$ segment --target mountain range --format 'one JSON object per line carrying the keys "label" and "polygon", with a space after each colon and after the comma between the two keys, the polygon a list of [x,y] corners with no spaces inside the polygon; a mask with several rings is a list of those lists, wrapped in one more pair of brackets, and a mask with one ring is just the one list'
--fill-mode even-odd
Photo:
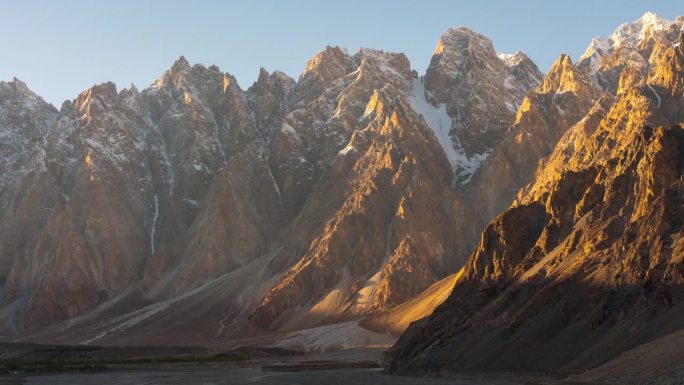
{"label": "mountain range", "polygon": [[404,54],[363,48],[352,54],[339,47],[327,47],[310,59],[298,80],[261,68],[258,80],[245,91],[230,74],[179,58],[156,82],[142,90],[103,83],[89,88],[57,110],[17,79],[0,83],[0,332],[2,340],[91,345],[226,345],[248,336],[269,336],[268,344],[289,333],[343,325],[346,332],[397,342],[389,351],[386,371],[405,374],[431,373],[443,368],[583,371],[608,362],[623,353],[677,333],[684,324],[684,237],[684,126],[684,17],[670,21],[648,12],[637,21],[620,26],[609,38],[595,38],[577,63],[563,53],[544,75],[524,53],[499,54],[489,39],[465,27],[449,29],[440,37],[425,74],[418,75]]}

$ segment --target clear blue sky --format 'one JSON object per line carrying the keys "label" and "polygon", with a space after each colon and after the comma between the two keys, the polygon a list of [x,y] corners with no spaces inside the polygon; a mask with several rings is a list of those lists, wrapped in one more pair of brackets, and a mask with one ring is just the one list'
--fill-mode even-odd
{"label": "clear blue sky", "polygon": [[95,83],[111,80],[120,88],[134,83],[140,88],[149,85],[182,54],[192,63],[214,64],[236,76],[242,87],[246,88],[256,79],[260,66],[272,71],[277,69],[297,78],[309,58],[327,45],[339,45],[354,52],[359,46],[406,53],[415,69],[421,74],[425,71],[438,38],[450,26],[467,26],[491,38],[497,50],[504,52],[525,51],[545,72],[560,53],[567,52],[576,60],[583,52],[593,36],[610,34],[620,23],[636,19],[649,9],[669,19],[684,13],[684,0],[574,0],[570,1],[534,0],[465,1],[447,0],[396,1],[384,0],[261,0],[257,1],[153,0],[63,0],[59,1],[15,0],[0,0],[0,80],[10,80],[13,75],[28,83],[31,88],[58,107],[63,100],[75,98],[82,90]]}

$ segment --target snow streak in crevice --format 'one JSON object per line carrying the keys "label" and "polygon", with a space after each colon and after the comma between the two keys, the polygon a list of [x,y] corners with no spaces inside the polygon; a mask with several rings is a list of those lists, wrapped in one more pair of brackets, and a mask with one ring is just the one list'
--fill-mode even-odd
{"label": "snow streak in crevice", "polygon": [[154,256],[155,250],[155,245],[156,225],[159,214],[159,202],[158,197],[155,193],[154,200],[154,206],[153,217],[151,226],[150,231],[150,254]]}
{"label": "snow streak in crevice", "polygon": [[647,83],[648,84],[646,84],[651,91],[655,96],[657,99],[657,108],[660,108],[661,104],[661,98],[657,92],[651,85]]}

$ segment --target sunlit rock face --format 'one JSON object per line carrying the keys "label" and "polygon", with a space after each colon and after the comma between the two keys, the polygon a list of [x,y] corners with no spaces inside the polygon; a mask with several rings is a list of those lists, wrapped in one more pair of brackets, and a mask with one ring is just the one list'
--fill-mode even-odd
{"label": "sunlit rock face", "polygon": [[245,91],[233,77],[213,66],[192,65],[182,56],[151,87],[118,89],[111,82],[93,86],[57,111],[16,81],[0,88],[3,132],[20,132],[19,139],[6,141],[10,159],[1,166],[15,171],[4,174],[0,245],[2,263],[2,336],[74,343],[164,343],[171,335],[178,344],[215,343],[238,333],[261,329],[294,329],[361,317],[404,303],[463,265],[488,217],[475,212],[469,195],[475,176],[506,137],[526,93],[541,82],[541,74],[525,54],[498,55],[488,39],[462,27],[444,33],[425,77],[419,77],[404,54],[365,49],[352,54],[338,47],[327,47],[310,60],[297,81],[278,71],[259,70],[258,80]]}
{"label": "sunlit rock face", "polygon": [[553,65],[539,86],[528,93],[519,109],[514,123],[509,129],[505,140],[490,154],[489,160],[475,176],[470,194],[472,204],[478,208],[476,211],[483,222],[482,227],[499,213],[510,205],[518,190],[533,179],[540,162],[551,154],[557,143],[567,130],[584,118],[603,93],[586,78],[573,64],[568,55],[562,55]]}
{"label": "sunlit rock face", "polygon": [[[335,97],[334,110],[344,132],[353,133],[337,149],[330,168],[313,191],[294,224],[302,228],[294,233],[310,235],[286,242],[269,266],[276,269],[291,266],[269,291],[253,315],[254,323],[263,327],[289,329],[365,315],[405,302],[461,265],[471,246],[469,239],[460,237],[459,223],[473,215],[462,201],[461,184],[466,190],[469,177],[487,158],[468,157],[453,136],[459,119],[448,110],[448,104],[434,99],[426,88],[433,69],[429,69],[424,81],[412,73],[404,55],[362,49],[352,59],[353,71],[336,81],[344,93]],[[508,64],[497,56],[489,41],[482,47],[472,47],[473,54],[481,54],[494,63],[486,75],[500,80],[512,76],[513,70],[521,73],[516,92],[508,91],[491,104],[478,106],[486,116],[479,117],[492,125],[500,122],[488,118],[503,105],[517,106],[526,90],[538,83],[539,71],[523,54],[517,54]],[[307,72],[303,77],[316,79],[335,72],[347,62],[337,52],[327,49],[311,63],[328,62],[334,70],[322,69],[322,74]],[[469,95],[452,95],[450,100],[460,103],[467,98],[475,98],[480,89],[473,89]],[[304,132],[298,122],[288,120],[301,115],[291,113],[286,120],[295,132]],[[455,69],[448,75],[457,78],[464,69]],[[474,234],[482,229],[469,224]],[[496,138],[490,138],[490,146],[496,146]],[[320,221],[316,227],[311,226],[313,218]],[[324,54],[332,55],[335,59],[325,60]],[[456,58],[441,58],[445,62]],[[327,92],[321,97],[330,98]]]}
{"label": "sunlit rock face", "polygon": [[578,62],[578,68],[598,86],[607,91],[614,94],[619,94],[632,86],[646,83],[649,77],[653,75],[653,65],[665,50],[670,47],[684,29],[684,20],[680,17],[673,21],[665,19],[648,11],[639,19],[631,23],[626,23],[622,25],[607,38],[599,37],[594,39]]}
{"label": "sunlit rock face", "polygon": [[[535,125],[560,138],[539,167],[534,179],[519,192],[516,203],[493,220],[482,233],[480,243],[467,262],[450,296],[431,316],[410,327],[390,352],[389,372],[422,373],[445,367],[464,369],[578,370],[594,367],[629,349],[681,329],[684,322],[684,310],[681,299],[684,294],[684,240],[682,228],[683,200],[684,129],[682,85],[682,55],[680,34],[663,35],[665,49],[651,60],[648,76],[637,82],[624,82],[624,89],[606,87],[607,94],[596,93],[564,57],[553,68],[566,67],[571,76],[554,76],[552,70],[538,90],[527,95],[531,101],[548,91],[564,89],[590,96],[596,102],[579,121],[567,128],[567,123],[546,119]],[[524,127],[525,115],[533,112],[523,104],[513,129]],[[632,76],[627,65],[614,78],[625,79]],[[630,33],[635,29],[622,26],[615,34]],[[568,101],[552,100],[557,110]],[[587,106],[573,100],[578,112]],[[564,86],[562,78],[575,80]],[[672,31],[669,24],[662,31]]]}
{"label": "sunlit rock face", "polygon": [[[311,130],[303,119],[309,119],[311,108],[296,110],[286,118],[287,132],[303,141],[329,141],[333,133],[339,138],[332,153],[311,154],[328,164],[293,224],[295,237],[287,240],[269,263],[272,271],[288,268],[266,295],[254,314],[254,321],[258,326],[289,329],[356,316],[405,300],[416,294],[448,271],[448,260],[456,263],[454,254],[448,254],[449,228],[449,202],[455,199],[455,191],[449,186],[453,173],[430,128],[412,109],[408,101],[415,79],[405,55],[364,49],[352,57],[353,70],[311,102],[333,111],[333,119],[314,118],[314,125],[321,125],[322,130]],[[417,237],[407,227],[429,219],[445,225]],[[413,211],[419,207],[433,206],[439,218]],[[403,284],[391,281],[405,274],[413,278]],[[307,71],[304,76],[315,78],[321,76]],[[332,133],[319,138],[328,129]],[[326,148],[325,142],[316,148]],[[410,201],[420,206],[410,207]],[[400,263],[402,268],[391,268]],[[322,73],[333,72],[323,68]],[[330,92],[336,89],[342,94]]]}

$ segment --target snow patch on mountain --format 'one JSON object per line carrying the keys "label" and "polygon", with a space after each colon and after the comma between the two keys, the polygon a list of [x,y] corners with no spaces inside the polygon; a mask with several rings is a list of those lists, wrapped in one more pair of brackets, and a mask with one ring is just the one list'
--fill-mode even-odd
{"label": "snow patch on mountain", "polygon": [[350,144],[348,145],[339,151],[338,155],[344,156],[351,152],[353,152],[357,151],[355,147],[352,145]]}
{"label": "snow patch on mountain", "polygon": [[427,100],[424,85],[422,79],[413,79],[413,91],[409,98],[409,102],[414,111],[423,117],[424,121],[433,132],[435,136],[450,164],[453,172],[458,176],[462,183],[467,183],[475,172],[489,156],[489,152],[478,154],[468,157],[458,142],[454,142],[451,135],[453,120],[449,115],[446,109],[446,104],[442,103],[435,107]]}
{"label": "snow patch on mountain", "polygon": [[416,78],[413,82],[413,92],[409,100],[411,106],[416,112],[422,116],[425,122],[432,130],[437,140],[442,148],[454,171],[458,168],[459,163],[461,159],[454,148],[450,133],[452,127],[453,121],[446,111],[446,104],[443,103],[436,107],[429,103],[425,96],[425,90],[423,81]]}
{"label": "snow patch on mountain", "polygon": [[150,229],[150,254],[154,256],[155,250],[155,240],[156,226],[159,215],[159,203],[158,196],[154,194],[153,205],[153,212],[152,221]]}

